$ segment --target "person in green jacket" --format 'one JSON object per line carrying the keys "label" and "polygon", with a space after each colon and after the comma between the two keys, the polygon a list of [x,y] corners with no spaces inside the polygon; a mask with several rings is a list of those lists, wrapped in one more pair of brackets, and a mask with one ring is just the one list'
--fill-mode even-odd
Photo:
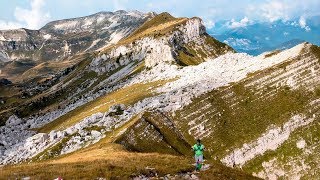
{"label": "person in green jacket", "polygon": [[201,144],[201,140],[199,139],[198,138],[197,142],[192,148],[195,154],[196,170],[200,170],[202,166],[203,160],[203,152],[205,148],[203,144]]}

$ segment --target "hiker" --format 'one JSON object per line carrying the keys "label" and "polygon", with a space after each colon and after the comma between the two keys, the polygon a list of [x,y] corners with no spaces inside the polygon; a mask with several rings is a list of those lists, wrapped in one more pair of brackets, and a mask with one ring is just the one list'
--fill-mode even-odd
{"label": "hiker", "polygon": [[203,144],[201,144],[201,140],[199,139],[197,139],[197,142],[192,148],[195,154],[196,169],[197,171],[201,169],[203,161],[203,152],[205,148]]}

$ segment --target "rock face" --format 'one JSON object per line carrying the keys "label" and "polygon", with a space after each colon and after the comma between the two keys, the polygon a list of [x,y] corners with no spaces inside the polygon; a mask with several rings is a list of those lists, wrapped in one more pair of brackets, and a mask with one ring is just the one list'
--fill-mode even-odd
{"label": "rock face", "polygon": [[12,84],[12,82],[7,79],[3,78],[1,78],[0,81],[0,86],[3,86]]}
{"label": "rock face", "polygon": [[[122,44],[107,50],[107,53],[101,52],[97,58],[91,63],[91,68],[98,73],[108,72],[135,61],[140,62],[143,60],[146,67],[151,68],[156,66],[165,64],[192,65],[198,64],[205,61],[210,58],[214,58],[229,52],[234,52],[233,49],[226,45],[217,41],[208,35],[206,33],[204,25],[202,24],[202,20],[198,18],[192,18],[190,19],[174,19],[159,27],[155,27],[152,33],[146,34],[141,38],[135,38],[131,37],[130,41],[123,45]],[[198,59],[194,62],[189,62],[188,58]],[[156,19],[166,15],[167,14],[161,14],[154,18]],[[140,34],[134,35],[139,37]],[[160,33],[162,35],[158,37]],[[180,55],[184,53],[184,56]],[[167,30],[170,28],[171,31]]]}

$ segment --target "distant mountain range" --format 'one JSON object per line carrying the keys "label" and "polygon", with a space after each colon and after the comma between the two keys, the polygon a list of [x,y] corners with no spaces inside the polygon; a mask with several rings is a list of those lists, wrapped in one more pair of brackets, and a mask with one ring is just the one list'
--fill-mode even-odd
{"label": "distant mountain range", "polygon": [[121,39],[130,34],[147,20],[155,16],[153,13],[143,13],[136,11],[132,11],[128,12],[120,10],[115,12],[101,12],[88,16],[77,18],[54,21],[47,24],[39,30],[20,29],[12,30],[0,30],[0,77],[15,79],[21,79],[21,77],[27,77],[31,78],[35,75],[39,76],[41,74],[47,75],[52,74],[68,66],[73,65],[78,62],[79,58],[69,58],[75,55],[85,54],[116,43]]}
{"label": "distant mountain range", "polygon": [[245,52],[252,55],[257,55],[267,51],[271,51],[277,49],[287,49],[292,47],[305,41],[309,42],[313,44],[320,45],[320,16],[316,16],[307,19],[304,28],[299,23],[299,19],[283,22],[284,21],[266,22],[252,22],[247,24],[250,24],[244,27],[232,28],[228,27],[228,21],[221,21],[216,23],[215,27],[208,29],[209,34],[213,36],[220,41],[227,43],[239,52]]}

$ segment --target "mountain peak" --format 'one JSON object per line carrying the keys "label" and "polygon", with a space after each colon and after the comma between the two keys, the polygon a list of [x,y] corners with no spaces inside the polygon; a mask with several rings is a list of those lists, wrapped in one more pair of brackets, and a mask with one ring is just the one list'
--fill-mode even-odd
{"label": "mountain peak", "polygon": [[118,14],[122,15],[123,14],[127,14],[128,12],[124,10],[118,10],[114,12],[114,14]]}
{"label": "mountain peak", "polygon": [[165,19],[169,18],[168,19],[174,18],[170,13],[166,12],[163,12],[161,13],[157,16]]}

